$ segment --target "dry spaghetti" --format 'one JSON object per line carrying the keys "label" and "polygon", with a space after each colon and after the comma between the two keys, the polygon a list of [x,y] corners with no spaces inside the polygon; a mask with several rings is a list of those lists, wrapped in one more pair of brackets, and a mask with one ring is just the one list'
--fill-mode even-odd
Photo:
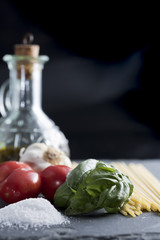
{"label": "dry spaghetti", "polygon": [[124,205],[120,212],[125,216],[129,214],[133,217],[135,217],[141,214],[144,210],[149,211],[159,211],[160,213],[160,181],[148,170],[141,164],[137,164],[133,163],[127,164],[123,162],[112,162],[113,167],[114,166],[129,177],[132,182],[134,186],[134,190],[132,195],[128,203]]}

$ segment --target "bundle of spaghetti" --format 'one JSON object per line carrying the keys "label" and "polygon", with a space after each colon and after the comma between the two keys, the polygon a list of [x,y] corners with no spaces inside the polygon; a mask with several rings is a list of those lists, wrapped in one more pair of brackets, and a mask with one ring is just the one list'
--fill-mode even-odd
{"label": "bundle of spaghetti", "polygon": [[160,213],[160,181],[146,168],[141,164],[137,164],[133,163],[127,164],[123,162],[112,162],[111,164],[121,171],[123,173],[127,175],[132,182],[134,186],[133,194],[131,196],[129,201],[124,206],[121,210],[120,212],[124,215],[130,215],[133,217],[135,217],[141,214],[143,210],[150,211],[159,211]]}

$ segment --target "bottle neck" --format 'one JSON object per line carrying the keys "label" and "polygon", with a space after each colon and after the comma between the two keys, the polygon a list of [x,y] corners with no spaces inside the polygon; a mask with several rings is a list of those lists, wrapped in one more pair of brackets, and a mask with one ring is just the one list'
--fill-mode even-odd
{"label": "bottle neck", "polygon": [[41,63],[32,63],[31,65],[19,64],[13,64],[9,67],[10,73],[10,81],[9,90],[11,106],[11,111],[20,110],[36,110],[41,109],[41,87],[42,73],[42,69],[43,67]]}

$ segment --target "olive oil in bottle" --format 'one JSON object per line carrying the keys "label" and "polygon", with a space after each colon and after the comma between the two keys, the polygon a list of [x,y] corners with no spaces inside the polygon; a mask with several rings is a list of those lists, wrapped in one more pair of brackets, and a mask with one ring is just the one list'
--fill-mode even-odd
{"label": "olive oil in bottle", "polygon": [[68,141],[64,135],[56,125],[44,112],[41,105],[42,100],[41,97],[42,83],[41,85],[42,77],[42,72],[44,65],[49,59],[49,57],[44,55],[39,55],[39,45],[31,44],[31,38],[28,34],[23,40],[23,44],[16,44],[14,47],[14,55],[4,55],[3,60],[7,63],[9,71],[8,92],[6,90],[7,83],[0,88],[0,112],[3,116],[0,120],[0,162],[11,160],[19,160],[19,152],[20,148],[24,147],[36,142],[43,142],[48,145],[57,147],[68,155],[69,155],[69,150]]}
{"label": "olive oil in bottle", "polygon": [[8,146],[5,148],[0,149],[0,163],[7,161],[12,161],[10,160],[18,161],[19,159],[19,155],[20,147],[17,147],[17,148],[10,146]]}

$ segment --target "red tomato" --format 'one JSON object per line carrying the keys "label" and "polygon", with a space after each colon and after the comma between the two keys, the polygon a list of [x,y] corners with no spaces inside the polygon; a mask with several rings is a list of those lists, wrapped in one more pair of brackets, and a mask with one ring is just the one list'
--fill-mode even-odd
{"label": "red tomato", "polygon": [[[0,183],[0,198],[7,203],[14,203],[21,200],[28,198],[35,197],[37,197],[41,190],[41,180],[40,175],[29,167],[27,168],[19,167],[21,168],[13,169],[9,174],[6,170],[7,173],[3,179]],[[18,166],[22,166],[21,164]],[[26,163],[24,166],[27,165]],[[10,163],[9,166],[11,166]]]}
{"label": "red tomato", "polygon": [[67,174],[71,171],[71,168],[65,165],[53,165],[48,167],[41,172],[42,190],[42,194],[49,200],[53,200],[54,196],[55,193],[58,187],[65,182]]}
{"label": "red tomato", "polygon": [[0,165],[0,183],[14,170],[18,168],[23,168],[28,170],[32,170],[32,169],[28,164],[16,161],[8,161],[6,162],[5,162],[1,164]]}

